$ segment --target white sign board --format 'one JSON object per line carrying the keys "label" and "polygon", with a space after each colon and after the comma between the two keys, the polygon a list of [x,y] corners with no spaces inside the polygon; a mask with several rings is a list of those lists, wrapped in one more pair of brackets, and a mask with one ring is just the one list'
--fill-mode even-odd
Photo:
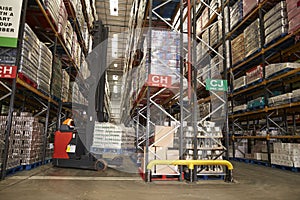
{"label": "white sign board", "polygon": [[0,46],[5,47],[17,47],[18,35],[20,23],[20,18],[23,1],[21,0],[0,0]]}

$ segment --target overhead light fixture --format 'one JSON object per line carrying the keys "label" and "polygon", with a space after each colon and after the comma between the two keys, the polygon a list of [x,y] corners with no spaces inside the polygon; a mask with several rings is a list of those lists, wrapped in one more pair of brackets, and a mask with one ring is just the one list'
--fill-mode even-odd
{"label": "overhead light fixture", "polygon": [[111,40],[112,52],[112,56],[113,58],[117,58],[118,56],[118,34],[113,34],[113,38]]}
{"label": "overhead light fixture", "polygon": [[118,66],[118,64],[116,63],[114,63],[114,67],[117,68]]}
{"label": "overhead light fixture", "polygon": [[118,0],[110,0],[110,15],[114,16],[118,16]]}
{"label": "overhead light fixture", "polygon": [[112,78],[113,80],[117,81],[119,78],[119,76],[117,75],[113,75]]}

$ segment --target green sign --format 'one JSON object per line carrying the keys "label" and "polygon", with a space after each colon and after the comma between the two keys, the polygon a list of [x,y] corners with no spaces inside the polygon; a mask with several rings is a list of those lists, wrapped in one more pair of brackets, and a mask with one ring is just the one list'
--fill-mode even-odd
{"label": "green sign", "polygon": [[206,79],[206,90],[213,91],[227,91],[228,89],[228,87],[227,80],[223,80],[211,79]]}

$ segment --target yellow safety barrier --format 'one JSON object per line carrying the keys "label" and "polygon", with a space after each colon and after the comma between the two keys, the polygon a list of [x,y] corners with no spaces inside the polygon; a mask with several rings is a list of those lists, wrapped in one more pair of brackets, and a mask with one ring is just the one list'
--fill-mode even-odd
{"label": "yellow safety barrier", "polygon": [[225,160],[153,160],[148,163],[147,168],[150,172],[148,175],[147,173],[147,181],[151,181],[151,170],[155,165],[184,165],[188,166],[189,170],[193,170],[194,168],[194,166],[205,165],[219,165],[226,166],[229,171],[228,174],[229,172],[228,176],[229,182],[232,182],[232,174],[233,166],[229,161]]}
{"label": "yellow safety barrier", "polygon": [[187,165],[189,169],[194,169],[194,166],[201,165],[220,165],[227,166],[228,170],[233,170],[233,166],[229,161],[225,160],[151,160],[147,166],[148,171],[149,170],[151,170],[154,165]]}

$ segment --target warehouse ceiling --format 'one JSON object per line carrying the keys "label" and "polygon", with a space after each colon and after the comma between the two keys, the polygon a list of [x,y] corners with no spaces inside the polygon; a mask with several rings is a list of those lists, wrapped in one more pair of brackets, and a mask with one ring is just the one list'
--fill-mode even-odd
{"label": "warehouse ceiling", "polygon": [[107,57],[108,60],[107,65],[108,69],[107,70],[108,79],[110,87],[112,108],[111,113],[111,120],[119,123],[121,109],[120,107],[122,98],[121,94],[122,88],[122,78],[124,71],[124,53],[126,48],[128,27],[130,16],[131,9],[133,0],[95,0],[96,4],[96,10],[99,20],[101,20],[104,26],[108,27],[109,31],[109,35]]}

